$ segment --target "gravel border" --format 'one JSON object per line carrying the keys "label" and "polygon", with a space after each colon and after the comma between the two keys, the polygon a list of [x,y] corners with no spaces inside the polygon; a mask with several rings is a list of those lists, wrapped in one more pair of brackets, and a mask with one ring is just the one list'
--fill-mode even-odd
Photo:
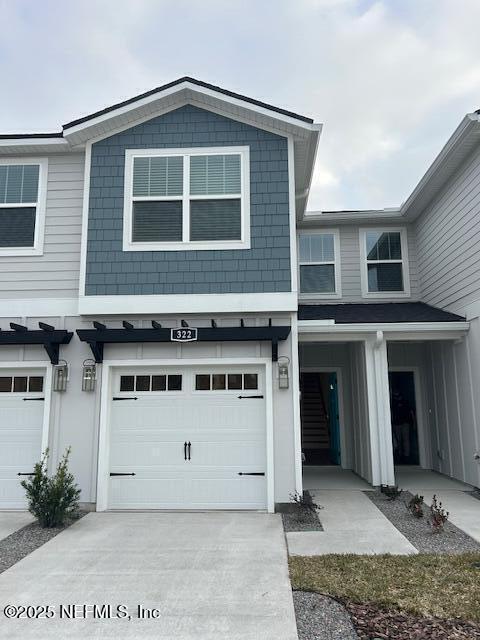
{"label": "gravel border", "polygon": [[316,513],[308,512],[302,515],[301,520],[297,513],[288,513],[281,513],[283,526],[285,533],[292,532],[324,531],[323,527]]}
{"label": "gravel border", "polygon": [[73,524],[88,513],[87,511],[81,511],[78,518],[71,521],[63,527],[47,528],[43,528],[36,522],[29,524],[0,540],[0,574],[15,564],[53,538]]}
{"label": "gravel border", "polygon": [[343,605],[334,599],[317,593],[304,591],[293,591],[293,599],[299,640],[358,640],[359,637],[356,632],[349,614]]}
{"label": "gravel border", "polygon": [[480,544],[473,539],[449,521],[445,525],[443,532],[436,534],[432,532],[429,522],[429,506],[424,505],[424,517],[416,518],[407,511],[405,504],[412,496],[411,492],[405,491],[395,500],[391,501],[378,491],[364,491],[367,496],[388,519],[408,540],[420,553],[449,554],[458,554],[468,552],[480,552]]}

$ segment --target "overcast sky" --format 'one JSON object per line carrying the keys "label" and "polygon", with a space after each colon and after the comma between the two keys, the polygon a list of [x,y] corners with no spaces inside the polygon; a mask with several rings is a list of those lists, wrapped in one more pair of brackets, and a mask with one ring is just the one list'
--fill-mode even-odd
{"label": "overcast sky", "polygon": [[0,107],[0,132],[59,131],[61,124],[185,75],[189,75],[314,118],[324,126],[308,209],[379,208],[401,204],[465,114],[480,107],[480,0],[0,0],[0,73],[2,80]]}

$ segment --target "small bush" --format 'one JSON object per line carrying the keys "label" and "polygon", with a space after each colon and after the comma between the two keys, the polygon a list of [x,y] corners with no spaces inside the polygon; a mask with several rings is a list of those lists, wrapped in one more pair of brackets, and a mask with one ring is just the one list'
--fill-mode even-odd
{"label": "small bush", "polygon": [[70,448],[68,448],[62,458],[57,467],[55,474],[49,477],[47,471],[47,465],[49,452],[47,448],[39,463],[35,463],[33,475],[27,480],[22,481],[21,485],[25,489],[30,511],[37,519],[41,527],[50,528],[64,526],[68,520],[78,517],[80,490],[68,468],[68,460],[70,453]]}
{"label": "small bush", "polygon": [[443,532],[445,523],[448,520],[449,514],[443,507],[442,502],[438,501],[436,495],[434,495],[432,501],[430,509],[430,522],[432,529],[434,533],[439,533]]}
{"label": "small bush", "polygon": [[423,507],[424,496],[420,496],[419,494],[415,494],[406,504],[408,510],[414,517],[420,518],[424,516]]}

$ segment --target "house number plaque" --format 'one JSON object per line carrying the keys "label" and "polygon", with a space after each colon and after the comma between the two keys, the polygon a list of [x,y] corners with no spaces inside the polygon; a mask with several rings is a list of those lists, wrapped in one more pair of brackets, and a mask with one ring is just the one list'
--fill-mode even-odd
{"label": "house number plaque", "polygon": [[197,328],[192,328],[189,327],[185,328],[177,328],[171,329],[171,341],[184,342],[197,341],[198,337],[197,332]]}

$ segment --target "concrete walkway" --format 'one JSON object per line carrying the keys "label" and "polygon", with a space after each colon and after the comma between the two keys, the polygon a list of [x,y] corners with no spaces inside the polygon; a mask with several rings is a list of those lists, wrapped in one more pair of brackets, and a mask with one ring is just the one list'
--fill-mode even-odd
{"label": "concrete walkway", "polygon": [[445,509],[450,512],[450,521],[461,529],[476,541],[480,542],[480,501],[468,494],[472,490],[470,486],[438,473],[426,470],[407,468],[396,468],[396,474],[397,482],[400,487],[408,490],[413,494],[418,493],[424,496],[426,504],[430,505],[434,493],[442,503]]}
{"label": "concrete walkway", "polygon": [[417,554],[416,549],[389,521],[368,498],[362,491],[350,490],[323,490],[319,491],[311,491],[314,501],[324,507],[320,512],[320,519],[324,528],[324,532],[291,532],[286,535],[290,555],[321,555],[333,553],[376,554]]}
{"label": "concrete walkway", "polygon": [[33,522],[34,520],[33,516],[28,512],[24,511],[0,511],[0,540],[5,538],[16,531]]}
{"label": "concrete walkway", "polygon": [[[279,516],[253,513],[151,513],[91,513],[5,572],[0,575],[0,607],[10,604],[52,605],[57,613],[53,619],[27,620],[0,620],[0,639],[81,639],[85,638],[191,640],[297,640],[297,635],[282,524]],[[59,604],[98,604],[127,605],[133,619],[94,620],[89,613],[89,619],[59,619]],[[159,619],[137,619],[137,605],[160,609]]]}

